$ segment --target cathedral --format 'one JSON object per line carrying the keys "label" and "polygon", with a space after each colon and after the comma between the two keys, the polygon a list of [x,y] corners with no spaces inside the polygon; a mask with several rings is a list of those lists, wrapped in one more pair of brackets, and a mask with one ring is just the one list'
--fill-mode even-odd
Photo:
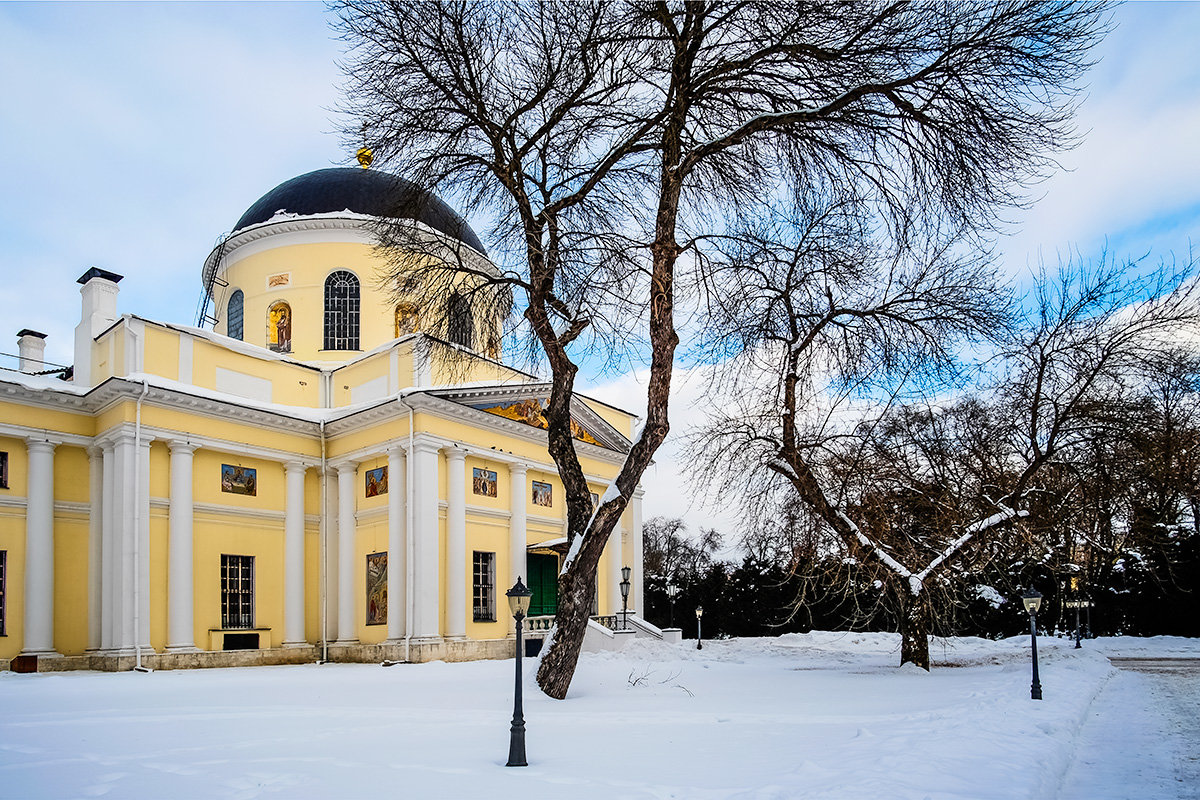
{"label": "cathedral", "polygon": [[[81,309],[71,368],[45,370],[45,335],[24,328],[19,334],[20,369],[0,371],[0,667],[23,671],[159,669],[332,661],[426,662],[511,656],[514,625],[503,593],[521,577],[533,591],[530,619],[536,635],[556,609],[557,576],[566,545],[566,509],[561,481],[548,454],[544,416],[550,385],[500,361],[502,321],[450,288],[433,310],[429,296],[381,279],[387,265],[376,246],[379,218],[410,229],[483,275],[498,273],[473,230],[439,198],[398,176],[367,168],[322,169],[286,181],[252,204],[201,267],[205,310],[198,326],[158,321],[118,310],[121,275],[94,266],[79,276]],[[629,633],[662,636],[638,615],[642,602],[641,491],[611,535],[600,564],[585,648],[614,648]],[[578,394],[572,400],[572,431],[593,494],[602,495],[624,460],[636,420],[630,413]]]}

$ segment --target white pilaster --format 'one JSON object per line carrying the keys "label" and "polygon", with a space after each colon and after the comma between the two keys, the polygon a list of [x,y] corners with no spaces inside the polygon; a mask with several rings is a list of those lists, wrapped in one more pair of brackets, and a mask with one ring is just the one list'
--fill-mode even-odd
{"label": "white pilaster", "polygon": [[631,500],[632,518],[632,562],[631,580],[633,584],[629,603],[631,610],[636,610],[638,614],[644,618],[645,614],[644,597],[644,569],[643,546],[642,509],[643,488],[639,487],[635,491]]}
{"label": "white pilaster", "polygon": [[59,655],[54,649],[53,633],[54,569],[54,483],[54,453],[57,443],[39,439],[28,439],[28,479],[24,581],[24,642],[21,654],[45,656]]}
{"label": "white pilaster", "polygon": [[[527,568],[527,465],[517,463],[509,464],[510,504],[509,559],[510,569],[506,586],[497,587],[497,595],[515,585],[520,577],[528,587],[529,579]],[[515,621],[512,622],[512,631],[515,635]]]}
{"label": "white pilaster", "polygon": [[413,470],[413,529],[414,545],[413,564],[410,573],[414,586],[412,633],[414,641],[437,641],[440,637],[439,614],[440,584],[440,547],[438,521],[439,487],[438,474],[438,444],[417,440],[409,457],[409,468]]}
{"label": "white pilaster", "polygon": [[89,519],[88,542],[88,626],[87,651],[95,651],[101,647],[102,637],[102,581],[104,490],[104,451],[99,445],[86,448],[89,459]]}
{"label": "white pilaster", "polygon": [[464,639],[466,634],[466,576],[467,572],[465,514],[465,451],[453,447],[445,448],[447,477],[446,484],[447,501],[446,608],[446,637],[452,639]]}
{"label": "white pilaster", "polygon": [[151,606],[150,575],[150,503],[149,480],[151,439],[142,435],[137,456],[138,461],[135,476],[137,487],[135,495],[137,506],[137,560],[136,567],[138,576],[136,601],[138,609],[137,640],[143,651],[153,652],[150,641],[150,610]]}
{"label": "white pilaster", "polygon": [[173,652],[195,651],[193,573],[194,543],[193,530],[194,514],[193,491],[193,455],[198,446],[183,440],[170,440],[169,444],[170,452],[170,480],[168,570],[168,623],[167,650]]}
{"label": "white pilaster", "polygon": [[336,644],[357,644],[356,605],[354,591],[355,585],[354,572],[357,562],[355,557],[356,537],[356,491],[357,463],[344,463],[337,466],[338,482],[338,624]]}
{"label": "white pilaster", "polygon": [[133,588],[135,576],[134,543],[136,534],[134,513],[136,456],[133,433],[123,432],[117,435],[114,446],[114,500],[112,518],[112,576],[110,597],[113,631],[112,647],[115,654],[129,654],[133,652],[135,639],[133,598]]}
{"label": "white pilaster", "polygon": [[307,467],[299,461],[289,461],[284,464],[286,475],[285,542],[284,576],[285,580],[285,618],[283,646],[305,646],[305,603],[304,580],[305,552],[305,478]]}
{"label": "white pilaster", "polygon": [[101,650],[108,650],[114,647],[113,585],[115,580],[115,550],[114,546],[115,538],[114,513],[115,504],[115,448],[112,441],[103,441],[101,445],[103,464],[102,488],[103,498],[101,513],[100,598],[101,635],[100,644]]}
{"label": "white pilaster", "polygon": [[406,539],[406,456],[403,448],[397,445],[388,448],[388,503],[387,620],[387,639],[394,642],[403,638],[406,630],[407,562]]}

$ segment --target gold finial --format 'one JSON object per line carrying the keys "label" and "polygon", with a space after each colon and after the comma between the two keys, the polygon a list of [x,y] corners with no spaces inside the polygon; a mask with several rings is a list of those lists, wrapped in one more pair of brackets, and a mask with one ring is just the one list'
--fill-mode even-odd
{"label": "gold finial", "polygon": [[362,147],[357,150],[356,156],[358,162],[363,169],[367,169],[373,161],[373,151],[367,147]]}

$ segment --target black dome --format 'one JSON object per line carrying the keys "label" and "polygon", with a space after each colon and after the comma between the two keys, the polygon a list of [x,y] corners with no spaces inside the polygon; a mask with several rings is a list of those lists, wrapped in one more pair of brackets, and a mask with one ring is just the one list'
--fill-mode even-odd
{"label": "black dome", "polygon": [[459,240],[480,252],[485,252],[481,242],[466,222],[437,196],[398,176],[375,170],[356,168],[331,168],[311,172],[291,179],[275,187],[251,206],[236,223],[234,231],[265,222],[281,212],[304,216],[348,211],[363,215],[417,220],[440,232]]}

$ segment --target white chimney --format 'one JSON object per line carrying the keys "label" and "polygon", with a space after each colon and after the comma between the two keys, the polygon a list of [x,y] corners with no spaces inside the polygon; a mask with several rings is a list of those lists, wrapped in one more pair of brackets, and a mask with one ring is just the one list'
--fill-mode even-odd
{"label": "white chimney", "polygon": [[35,373],[46,369],[44,362],[45,342],[46,334],[29,329],[22,329],[18,334],[19,370],[24,373]]}
{"label": "white chimney", "polygon": [[74,382],[80,385],[91,386],[92,346],[95,337],[112,325],[118,319],[117,308],[118,283],[123,276],[94,267],[86,271],[76,282],[81,283],[82,309],[81,321],[75,330],[74,365]]}

